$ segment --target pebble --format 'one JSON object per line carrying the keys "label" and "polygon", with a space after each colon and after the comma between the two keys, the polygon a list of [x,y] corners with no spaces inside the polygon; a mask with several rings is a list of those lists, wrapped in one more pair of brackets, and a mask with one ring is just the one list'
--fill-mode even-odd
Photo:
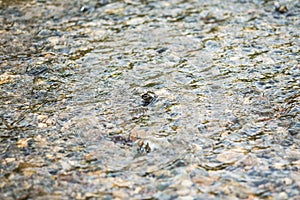
{"label": "pebble", "polygon": [[51,34],[52,32],[52,31],[45,29],[41,30],[38,34],[38,36],[47,36]]}
{"label": "pebble", "polygon": [[283,192],[279,193],[279,194],[277,198],[274,199],[283,200],[287,200],[288,198],[288,196],[286,192]]}
{"label": "pebble", "polygon": [[47,126],[47,124],[45,123],[38,123],[38,128],[46,128]]}
{"label": "pebble", "polygon": [[194,200],[194,197],[190,196],[186,196],[182,197],[178,197],[179,200]]}
{"label": "pebble", "polygon": [[47,119],[48,118],[47,115],[38,115],[37,118],[38,121],[41,122],[45,122]]}
{"label": "pebble", "polygon": [[229,163],[233,162],[237,160],[244,155],[243,154],[243,153],[232,151],[234,150],[229,150],[225,151],[218,155],[216,159],[221,162],[225,163]]}
{"label": "pebble", "polygon": [[284,181],[285,185],[291,185],[293,182],[293,180],[289,178],[285,178]]}
{"label": "pebble", "polygon": [[128,199],[129,198],[128,194],[124,191],[120,190],[116,191],[114,191],[113,194],[114,199]]}
{"label": "pebble", "polygon": [[60,43],[61,42],[61,38],[57,37],[50,37],[46,40],[52,44],[50,45],[56,45]]}
{"label": "pebble", "polygon": [[161,191],[162,191],[169,187],[169,183],[160,183],[157,185],[157,189]]}
{"label": "pebble", "polygon": [[0,75],[0,85],[6,83],[11,82],[15,79],[13,78],[19,78],[19,77],[18,75],[14,75],[6,72],[5,73]]}

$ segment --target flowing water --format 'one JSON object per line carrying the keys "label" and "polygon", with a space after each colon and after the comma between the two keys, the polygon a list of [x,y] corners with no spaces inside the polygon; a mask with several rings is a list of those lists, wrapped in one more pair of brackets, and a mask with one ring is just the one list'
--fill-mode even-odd
{"label": "flowing water", "polygon": [[0,173],[0,199],[249,199],[300,199],[300,106],[300,69],[299,65],[300,39],[300,5],[298,1],[237,0],[233,1],[173,0],[162,1],[146,0],[121,0],[47,1],[39,0],[15,1],[1,0],[0,98],[0,148],[1,152]]}

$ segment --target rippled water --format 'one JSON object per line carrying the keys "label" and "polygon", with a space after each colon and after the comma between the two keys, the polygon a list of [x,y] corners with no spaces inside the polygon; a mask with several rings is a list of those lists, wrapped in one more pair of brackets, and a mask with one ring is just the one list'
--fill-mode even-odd
{"label": "rippled water", "polygon": [[34,1],[1,1],[0,117],[1,154],[0,183],[1,198],[10,199],[86,199],[90,198],[111,199],[294,199],[300,198],[299,149],[300,116],[299,107],[300,92],[299,41],[300,4],[296,1],[280,1],[280,9],[275,10],[274,1],[204,1],[200,0],[136,1]]}

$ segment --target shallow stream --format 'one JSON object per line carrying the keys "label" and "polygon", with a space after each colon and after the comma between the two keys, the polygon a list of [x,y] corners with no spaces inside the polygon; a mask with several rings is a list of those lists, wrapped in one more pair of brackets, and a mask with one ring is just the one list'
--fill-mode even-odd
{"label": "shallow stream", "polygon": [[14,1],[2,0],[0,14],[0,156],[0,199],[249,199],[300,199],[300,50],[300,5],[298,1],[288,0],[277,2],[265,0],[234,0],[230,1],[178,0],[157,1],[153,0],[114,0],[48,1],[40,0]]}

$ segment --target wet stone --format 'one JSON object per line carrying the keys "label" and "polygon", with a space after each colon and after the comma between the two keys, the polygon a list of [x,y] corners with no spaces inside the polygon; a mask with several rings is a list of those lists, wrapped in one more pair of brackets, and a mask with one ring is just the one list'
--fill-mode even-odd
{"label": "wet stone", "polygon": [[52,31],[50,30],[44,29],[40,31],[39,31],[38,35],[41,36],[47,36],[51,35]]}
{"label": "wet stone", "polygon": [[140,154],[150,153],[151,152],[151,148],[149,144],[149,142],[143,140],[139,140],[137,143],[137,152]]}
{"label": "wet stone", "polygon": [[30,69],[28,72],[27,70],[27,74],[34,76],[37,76],[45,73],[50,70],[49,69],[47,66],[39,66],[41,67],[37,67]]}
{"label": "wet stone", "polygon": [[112,140],[113,142],[129,146],[132,146],[134,141],[129,138],[131,137],[127,137],[120,135],[115,135],[117,136],[113,136]]}
{"label": "wet stone", "polygon": [[288,199],[288,197],[287,193],[283,192],[279,193],[278,197],[275,197],[275,199],[282,200]]}
{"label": "wet stone", "polygon": [[147,92],[141,95],[142,100],[142,104],[143,106],[147,106],[154,102],[157,98],[157,97],[154,92],[148,91]]}
{"label": "wet stone", "polygon": [[160,48],[156,50],[158,54],[159,52],[160,54],[168,50],[168,48]]}
{"label": "wet stone", "polygon": [[281,14],[288,12],[288,10],[287,6],[283,5],[280,5],[280,3],[276,1],[274,4],[275,6],[275,11]]}

